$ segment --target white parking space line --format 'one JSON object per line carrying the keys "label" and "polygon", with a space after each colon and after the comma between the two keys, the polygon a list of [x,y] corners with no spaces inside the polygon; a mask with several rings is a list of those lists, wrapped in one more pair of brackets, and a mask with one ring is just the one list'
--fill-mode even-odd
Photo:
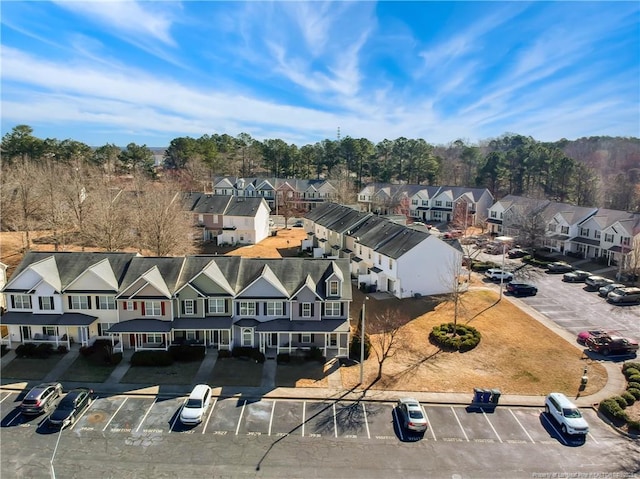
{"label": "white parking space line", "polygon": [[47,414],[38,424],[37,426],[38,428],[42,426],[44,423],[48,421],[50,414]]}
{"label": "white parking space line", "polygon": [[513,417],[525,433],[532,443],[536,443],[535,442],[528,432],[515,415],[511,409],[509,409],[509,411]]}
{"label": "white parking space line", "polygon": [[7,399],[7,398],[11,396],[11,393],[7,393],[4,397],[3,396],[1,400],[0,398],[0,403],[5,402],[3,401]]}
{"label": "white parking space line", "polygon": [[402,427],[400,423],[396,409],[394,408],[392,412],[399,432],[401,441],[404,441],[404,436]]}
{"label": "white parking space line", "polygon": [[435,442],[437,439],[435,435],[434,429],[433,429],[427,414],[425,409],[425,418],[427,421],[428,427]]}
{"label": "white parking space line", "polygon": [[595,437],[591,434],[591,432],[588,433],[588,434],[591,439],[597,444],[599,444],[599,443]]}
{"label": "white parking space line", "polygon": [[[168,434],[170,434],[174,428],[176,423],[177,422],[180,415],[180,413],[179,413],[177,414],[176,414],[172,423],[171,422],[170,428],[168,432]],[[181,407],[180,410],[181,411],[184,406],[185,405],[188,398],[185,398]]]}
{"label": "white parking space line", "polygon": [[334,437],[338,438],[337,425],[336,410],[335,401],[333,404],[332,410],[333,408],[333,415],[334,433]]}
{"label": "white parking space line", "polygon": [[14,417],[8,422],[7,426],[11,426],[13,422],[14,421],[19,417],[21,416],[21,412],[18,410],[16,410],[15,413]]}
{"label": "white parking space line", "polygon": [[458,417],[453,406],[450,407],[459,426],[467,442],[469,441],[469,439]]}
{"label": "white parking space line", "polygon": [[217,404],[217,399],[219,398],[215,398],[214,401],[214,403],[212,404],[210,409],[202,431],[202,434],[205,434],[205,432],[212,414],[216,404]]}
{"label": "white parking space line", "polygon": [[484,409],[482,407],[481,409],[482,413],[485,418],[493,431],[498,439],[500,443],[504,443],[503,442],[501,438],[494,427],[486,414]]}
{"label": "white parking space line", "polygon": [[148,409],[138,426],[135,431],[135,432],[139,432],[138,431],[144,422],[146,418],[150,412],[152,408],[156,402],[157,401],[157,397],[156,397]]}
{"label": "white parking space line", "polygon": [[104,432],[112,421],[119,411],[124,405],[128,398],[129,397],[125,397],[123,401],[116,411],[109,420],[105,426],[102,430]]}
{"label": "white parking space line", "polygon": [[305,435],[306,411],[306,401],[303,401],[302,421],[302,437],[306,436]]}
{"label": "white parking space line", "polygon": [[92,399],[91,401],[79,417],[77,417],[75,421],[71,426],[69,429],[69,430],[73,430],[74,427],[79,423],[82,418],[87,412],[90,408],[94,401]]}
{"label": "white parking space line", "polygon": [[365,423],[367,434],[368,439],[371,439],[367,416],[364,402],[360,403],[362,404],[363,412]]}
{"label": "white parking space line", "polygon": [[245,408],[247,402],[248,401],[244,400],[240,416],[238,420],[237,427],[235,433],[237,435],[238,435],[239,429],[242,419]]}
{"label": "white parking space line", "polygon": [[271,435],[273,420],[274,413],[276,401],[275,399],[272,403],[272,409],[270,418],[268,431],[268,435],[271,436]]}

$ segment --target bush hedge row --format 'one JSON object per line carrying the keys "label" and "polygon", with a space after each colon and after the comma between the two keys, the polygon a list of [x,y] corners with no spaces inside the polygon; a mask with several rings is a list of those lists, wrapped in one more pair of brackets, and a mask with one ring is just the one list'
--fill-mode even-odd
{"label": "bush hedge row", "polygon": [[619,396],[614,396],[601,402],[599,406],[599,411],[609,418],[619,422],[625,422],[630,431],[640,432],[640,421],[630,420],[628,415],[624,409],[629,406],[633,405],[636,401],[640,400],[640,363],[636,362],[630,362],[624,364],[622,368],[623,373],[627,379],[627,390]]}
{"label": "bush hedge row", "polygon": [[24,358],[36,358],[45,359],[54,353],[61,354],[66,354],[68,351],[66,345],[60,345],[54,349],[53,343],[41,343],[37,344],[33,343],[24,343],[17,346],[15,352],[17,357]]}
{"label": "bush hedge row", "polygon": [[322,363],[326,362],[326,358],[322,355],[322,350],[316,347],[312,347],[309,351],[305,351],[303,355],[296,355],[292,357],[292,355],[288,353],[282,353],[278,354],[276,359],[278,364],[284,364],[289,363],[293,360],[300,361],[314,361]]}
{"label": "bush hedge row", "polygon": [[98,339],[90,346],[82,346],[79,351],[81,356],[82,356],[95,365],[104,366],[113,366],[118,364],[122,361],[123,353],[114,353],[112,343],[108,340]]}
{"label": "bush hedge row", "polygon": [[454,325],[454,323],[447,323],[434,326],[429,337],[432,342],[444,350],[466,352],[476,347],[479,343],[481,339],[481,334],[477,329],[466,325]]}
{"label": "bush hedge row", "polygon": [[258,363],[264,363],[266,359],[264,353],[260,352],[258,348],[244,347],[234,347],[231,353],[232,357],[247,357],[253,359]]}

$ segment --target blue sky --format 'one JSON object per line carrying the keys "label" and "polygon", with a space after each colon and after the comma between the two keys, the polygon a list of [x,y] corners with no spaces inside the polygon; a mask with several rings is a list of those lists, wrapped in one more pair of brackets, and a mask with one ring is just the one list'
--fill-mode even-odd
{"label": "blue sky", "polygon": [[596,135],[640,136],[640,4],[636,2],[181,2],[15,2],[2,2],[1,29],[2,135],[18,124],[29,124],[37,137],[72,138],[97,147],[106,143],[166,146],[173,137],[247,133],[259,140],[278,138],[300,145],[336,138],[338,127],[342,136],[365,137],[374,142],[401,137],[422,138],[433,144],[445,144],[460,138],[473,142],[510,132],[529,135],[542,142]]}

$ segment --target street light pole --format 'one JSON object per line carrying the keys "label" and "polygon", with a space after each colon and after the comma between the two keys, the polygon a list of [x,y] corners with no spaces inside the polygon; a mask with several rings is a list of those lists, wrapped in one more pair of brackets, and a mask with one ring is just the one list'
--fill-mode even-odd
{"label": "street light pole", "polygon": [[363,384],[364,378],[364,370],[365,348],[365,327],[366,305],[366,301],[368,300],[368,296],[364,299],[361,314],[361,336],[360,340],[361,344],[360,359],[360,384]]}
{"label": "street light pole", "polygon": [[502,266],[501,270],[502,272],[500,276],[500,285],[499,300],[501,300],[503,295],[504,271],[505,273],[505,261],[506,247],[507,243],[513,240],[513,238],[508,236],[500,236],[495,239],[502,243],[503,248],[502,249]]}

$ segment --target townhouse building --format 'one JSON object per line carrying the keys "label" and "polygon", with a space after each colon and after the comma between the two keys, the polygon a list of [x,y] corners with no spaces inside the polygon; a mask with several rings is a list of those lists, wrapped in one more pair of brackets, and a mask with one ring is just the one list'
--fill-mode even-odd
{"label": "townhouse building", "polygon": [[269,235],[269,219],[270,209],[265,199],[258,197],[240,197],[229,194],[225,195],[215,195],[199,193],[185,193],[184,198],[184,207],[187,213],[191,215],[195,224],[202,230],[202,241],[213,241],[217,244],[257,244]]}
{"label": "townhouse building", "polygon": [[128,253],[28,252],[2,291],[7,298],[7,312],[0,317],[0,323],[9,330],[2,343],[47,342],[57,345],[77,343],[88,346],[95,338],[110,338],[116,350],[166,350],[172,344],[200,344],[210,348],[232,349],[236,346],[256,347],[266,354],[268,350],[278,353],[318,347],[327,357],[348,356],[350,303],[352,299],[348,260],[297,258],[267,259],[201,255],[182,257],[144,257]]}
{"label": "townhouse building", "polygon": [[450,279],[454,276],[462,260],[462,251],[456,247],[457,242],[446,242],[428,232],[416,230],[370,213],[360,212],[345,206],[328,203],[318,207],[305,215],[304,224],[308,238],[303,243],[303,248],[313,251],[314,256],[330,258],[344,258],[349,260],[351,276],[359,287],[365,290],[386,292],[398,298],[406,298],[418,295],[431,295],[449,293],[452,286]]}
{"label": "townhouse building", "polygon": [[238,197],[255,197],[264,198],[272,212],[277,215],[284,207],[302,212],[311,210],[317,205],[327,201],[336,201],[338,196],[337,188],[332,181],[323,179],[303,179],[289,178],[285,179],[272,177],[262,178],[243,178],[228,176],[214,178],[212,189],[214,195],[232,195]]}

